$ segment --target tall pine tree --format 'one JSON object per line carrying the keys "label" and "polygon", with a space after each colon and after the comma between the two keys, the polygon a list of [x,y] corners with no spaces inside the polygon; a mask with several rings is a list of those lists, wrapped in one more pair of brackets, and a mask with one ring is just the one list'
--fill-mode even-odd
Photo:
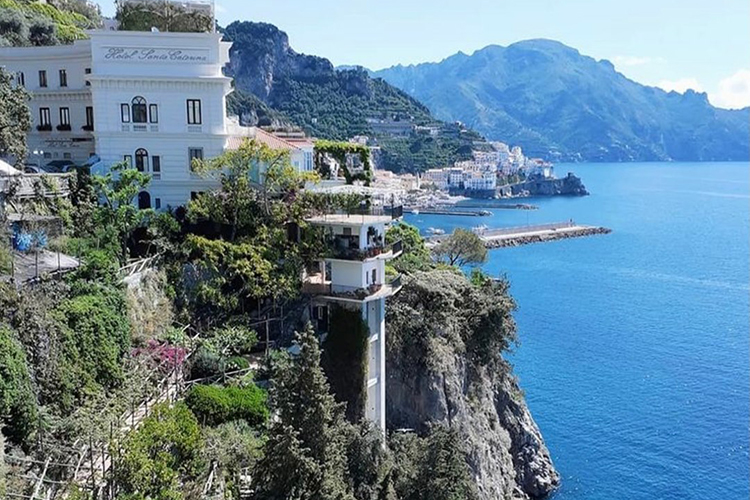
{"label": "tall pine tree", "polygon": [[347,484],[346,429],[343,406],[335,401],[320,365],[321,352],[312,326],[308,324],[306,330],[297,334],[297,343],[301,351],[294,357],[284,356],[274,367],[270,393],[271,407],[274,420],[269,431],[269,438],[266,444],[264,458],[259,461],[255,471],[256,498],[263,500],[350,500],[354,498]]}

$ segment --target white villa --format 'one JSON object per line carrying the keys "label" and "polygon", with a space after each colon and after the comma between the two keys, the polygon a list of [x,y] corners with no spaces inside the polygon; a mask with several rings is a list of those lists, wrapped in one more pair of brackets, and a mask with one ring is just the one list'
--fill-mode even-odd
{"label": "white villa", "polygon": [[139,207],[161,209],[183,205],[196,193],[215,187],[216,182],[199,177],[191,171],[191,159],[216,157],[225,150],[237,147],[245,137],[255,138],[277,148],[289,149],[294,165],[301,170],[313,170],[313,143],[308,140],[285,140],[256,128],[240,127],[237,120],[226,116],[226,96],[231,90],[231,78],[223,76],[222,69],[228,61],[230,43],[223,41],[220,33],[190,33],[96,30],[87,32],[89,39],[62,46],[0,48],[0,65],[15,75],[17,83],[26,87],[32,96],[30,105],[33,123],[28,139],[30,155],[28,162],[44,165],[57,160],[67,160],[79,165],[89,162],[93,171],[105,171],[115,163],[125,161],[152,175],[151,186],[138,197]]}

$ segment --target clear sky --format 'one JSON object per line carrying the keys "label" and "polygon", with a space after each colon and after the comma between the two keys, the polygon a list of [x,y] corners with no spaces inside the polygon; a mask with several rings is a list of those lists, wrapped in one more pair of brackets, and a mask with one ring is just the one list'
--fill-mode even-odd
{"label": "clear sky", "polygon": [[[528,38],[548,38],[560,41],[598,59],[609,58],[624,75],[642,83],[680,91],[690,88],[708,92],[712,102],[723,107],[740,107],[750,105],[750,0],[282,0],[217,0],[217,16],[222,26],[236,20],[269,21],[288,33],[292,47],[299,52],[328,57],[335,65],[356,64],[376,69],[390,66],[440,60],[459,51],[470,53],[489,44],[507,45]],[[104,14],[113,14],[113,0],[101,0]]]}

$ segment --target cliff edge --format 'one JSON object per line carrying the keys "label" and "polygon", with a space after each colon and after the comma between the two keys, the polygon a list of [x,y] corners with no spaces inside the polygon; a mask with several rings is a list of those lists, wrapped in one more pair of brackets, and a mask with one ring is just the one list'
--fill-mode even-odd
{"label": "cliff edge", "polygon": [[387,383],[387,421],[389,429],[411,429],[419,433],[426,433],[433,424],[445,425],[458,431],[466,445],[466,461],[476,482],[481,499],[527,499],[544,497],[558,486],[560,480],[540,432],[529,411],[509,365],[500,354],[515,342],[515,324],[511,315],[515,305],[507,290],[507,283],[488,280],[479,284],[470,282],[462,275],[452,271],[432,271],[415,274],[406,284],[394,303],[389,305],[387,351],[388,378]]}

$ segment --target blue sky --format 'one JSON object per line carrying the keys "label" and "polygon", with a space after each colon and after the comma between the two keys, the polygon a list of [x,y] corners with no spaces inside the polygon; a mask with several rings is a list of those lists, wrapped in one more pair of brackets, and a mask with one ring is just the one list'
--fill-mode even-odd
{"label": "blue sky", "polygon": [[[689,88],[707,92],[713,103],[725,107],[750,106],[750,0],[376,0],[217,0],[217,17],[224,26],[234,20],[268,21],[287,32],[296,51],[328,57],[334,64],[357,64],[376,69],[400,63],[407,64],[440,60],[460,50],[468,54],[489,44],[507,45],[520,40],[540,37],[558,40],[592,57],[610,59],[621,73],[639,82],[679,91]],[[105,14],[113,13],[113,0],[104,0],[101,4]]]}

